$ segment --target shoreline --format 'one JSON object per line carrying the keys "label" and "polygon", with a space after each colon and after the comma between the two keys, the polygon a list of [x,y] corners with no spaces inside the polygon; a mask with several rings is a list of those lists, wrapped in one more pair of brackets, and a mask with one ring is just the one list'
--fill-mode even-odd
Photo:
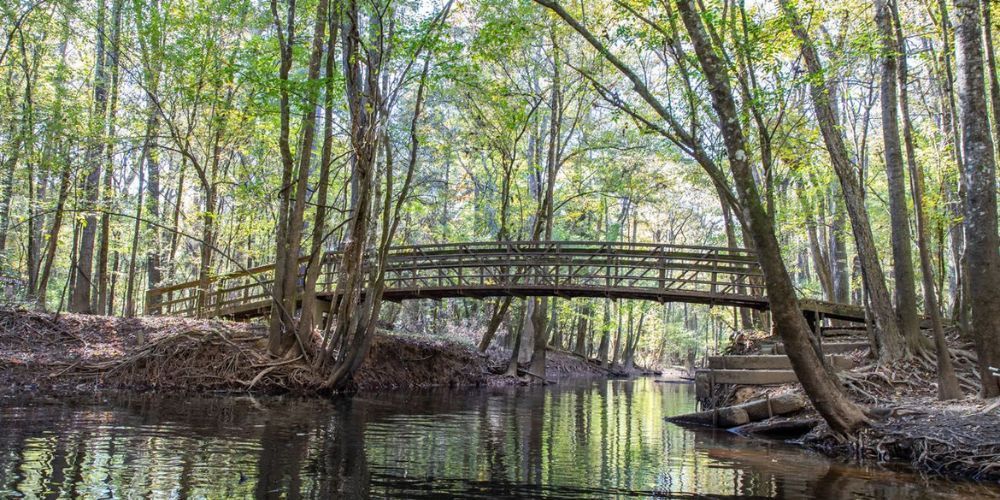
{"label": "shoreline", "polygon": [[[326,395],[308,364],[300,360],[271,360],[263,351],[267,339],[263,325],[160,317],[124,318],[0,310],[0,398],[35,397],[62,399],[112,393],[165,393],[173,395],[286,395],[305,398]],[[978,439],[967,428],[984,429],[987,436],[1000,434],[996,403],[968,398],[947,404],[922,396],[886,398],[893,408],[881,419],[847,440],[831,436],[821,421],[796,439],[769,436],[760,432],[740,432],[739,427],[729,430],[758,440],[787,442],[833,458],[859,463],[877,463],[955,479],[1000,482],[1000,445]],[[539,384],[534,379],[503,375],[507,355],[496,348],[482,354],[474,347],[461,342],[400,334],[379,334],[355,378],[352,388],[344,393],[367,394],[441,388],[471,389]],[[548,350],[546,381],[626,378],[643,373],[640,369],[631,374],[606,370],[577,355],[556,350]],[[692,383],[683,369],[671,366],[655,377],[655,383]],[[817,421],[818,417],[810,407],[793,418]],[[774,417],[757,423],[763,428],[786,417]],[[966,455],[988,457],[981,463],[965,459]],[[956,446],[948,442],[948,436],[961,438]],[[139,348],[138,335],[146,336],[147,342]],[[788,386],[782,390],[801,391]]]}
{"label": "shoreline", "polygon": [[[266,330],[264,325],[221,321],[160,317],[126,318],[0,310],[0,397],[24,394],[63,396],[113,391],[203,393],[322,395],[322,381],[305,359],[273,360],[266,353]],[[531,380],[503,375],[507,355],[493,349],[481,354],[472,346],[453,340],[383,332],[376,336],[369,353],[347,392],[367,393],[439,387],[482,387],[530,384]],[[628,374],[609,371],[577,355],[549,349],[547,356],[546,381],[574,378],[609,378]],[[138,338],[146,338],[140,347]]]}

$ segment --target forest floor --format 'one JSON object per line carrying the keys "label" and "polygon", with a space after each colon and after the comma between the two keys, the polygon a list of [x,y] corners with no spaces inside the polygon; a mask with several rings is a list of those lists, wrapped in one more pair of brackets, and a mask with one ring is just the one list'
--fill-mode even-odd
{"label": "forest floor", "polygon": [[[832,434],[812,407],[796,415],[774,418],[734,429],[738,433],[766,437],[770,429],[779,431],[771,437],[787,438],[831,456],[892,467],[908,466],[919,471],[956,478],[998,482],[1000,478],[1000,399],[983,400],[978,397],[978,376],[974,370],[974,354],[954,334],[949,339],[965,398],[941,402],[936,398],[937,384],[933,355],[915,356],[909,360],[888,366],[871,363],[840,373],[840,378],[853,398],[871,410],[872,422],[854,435],[845,437]],[[803,391],[798,384],[765,388],[733,387],[729,404],[770,396]],[[799,428],[800,436],[781,435],[780,431],[789,427]],[[801,435],[801,431],[811,428],[811,432]]]}
{"label": "forest floor", "polygon": [[[52,395],[88,394],[105,390],[281,393],[320,394],[323,380],[303,357],[275,361],[266,352],[266,329],[258,324],[162,317],[126,318],[0,310],[0,394],[37,393]],[[502,375],[505,360],[497,353],[480,354],[474,347],[462,343],[428,337],[399,334],[378,334],[366,360],[354,377],[354,389],[365,392],[445,386],[493,386],[523,384],[531,380]],[[609,376],[607,371],[578,356],[551,350],[547,355],[547,379]]]}

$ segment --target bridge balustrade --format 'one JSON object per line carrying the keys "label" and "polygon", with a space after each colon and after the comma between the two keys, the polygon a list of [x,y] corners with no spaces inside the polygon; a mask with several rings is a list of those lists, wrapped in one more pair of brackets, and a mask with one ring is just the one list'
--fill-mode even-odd
{"label": "bridge balustrade", "polygon": [[[385,282],[384,297],[388,300],[459,297],[522,296],[609,297],[766,307],[761,273],[754,254],[746,250],[721,247],[635,243],[582,242],[483,242],[401,246],[389,249],[383,271]],[[267,265],[232,273],[149,290],[146,297],[146,313],[196,317],[236,317],[263,314],[269,306],[275,266]],[[331,301],[335,292],[341,254],[333,252],[324,255],[317,290],[319,296]],[[307,258],[301,258],[299,265],[299,286],[303,283]],[[371,266],[370,256],[365,265]]]}

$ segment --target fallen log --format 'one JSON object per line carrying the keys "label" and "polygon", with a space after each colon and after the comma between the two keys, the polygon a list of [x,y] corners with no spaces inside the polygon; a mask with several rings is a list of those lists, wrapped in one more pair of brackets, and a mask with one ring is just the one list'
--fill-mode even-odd
{"label": "fallen log", "polygon": [[791,417],[793,418],[769,419],[758,422],[754,422],[739,426],[730,430],[730,431],[743,436],[754,437],[763,437],[777,439],[798,439],[805,435],[822,422],[819,418],[811,418]]}
{"label": "fallen log", "polygon": [[788,393],[770,399],[770,397],[732,406],[668,417],[665,420],[676,423],[700,425],[729,428],[763,420],[778,415],[785,415],[797,412],[806,408],[808,403],[805,397],[796,393]]}

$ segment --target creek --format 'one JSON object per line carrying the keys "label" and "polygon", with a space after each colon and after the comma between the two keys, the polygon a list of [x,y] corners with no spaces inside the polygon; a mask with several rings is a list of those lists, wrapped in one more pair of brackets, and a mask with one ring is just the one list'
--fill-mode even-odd
{"label": "creek", "polygon": [[695,410],[693,387],[645,379],[566,382],[551,386],[459,389],[357,395],[332,399],[234,396],[109,395],[67,402],[41,398],[0,400],[0,497],[161,498],[442,498],[489,498],[522,497],[574,498],[744,496],[790,498],[1000,498],[1000,487],[932,478],[875,465],[862,466],[831,459],[790,444],[739,437],[724,431],[682,428],[664,421],[664,417]]}

